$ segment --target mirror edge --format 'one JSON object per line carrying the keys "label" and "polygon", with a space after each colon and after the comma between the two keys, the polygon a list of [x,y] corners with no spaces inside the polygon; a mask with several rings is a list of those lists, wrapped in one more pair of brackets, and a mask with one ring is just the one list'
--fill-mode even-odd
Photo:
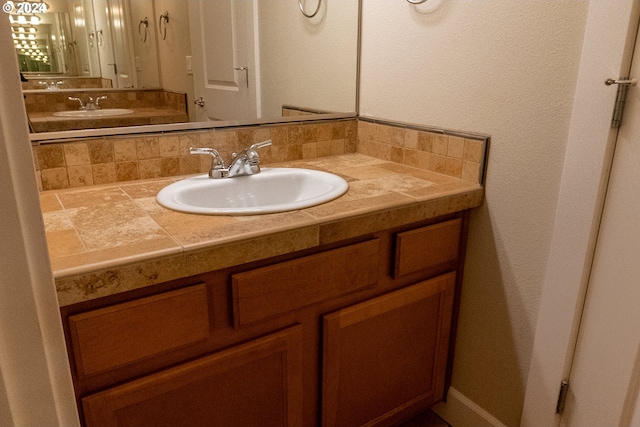
{"label": "mirror edge", "polygon": [[180,123],[137,126],[106,128],[86,129],[69,131],[30,133],[30,140],[32,145],[36,145],[80,140],[88,138],[115,137],[126,135],[161,134],[176,132],[196,131],[219,128],[224,128],[258,126],[286,123],[295,123],[315,121],[353,119],[359,117],[357,112],[350,113],[322,114],[304,116],[247,120],[200,122],[188,122]]}

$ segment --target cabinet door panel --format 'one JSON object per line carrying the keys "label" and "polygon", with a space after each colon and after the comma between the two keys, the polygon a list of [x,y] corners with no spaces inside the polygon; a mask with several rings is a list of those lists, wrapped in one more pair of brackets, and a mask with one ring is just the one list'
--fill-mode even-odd
{"label": "cabinet door panel", "polygon": [[324,316],[323,351],[322,426],[338,426],[383,425],[397,421],[394,417],[403,411],[418,407],[424,408],[442,398],[455,284],[455,273],[452,272],[373,299]]}
{"label": "cabinet door panel", "polygon": [[300,426],[302,422],[302,326],[299,325],[209,356],[175,367],[87,397],[82,399],[87,427],[126,427],[225,426]]}

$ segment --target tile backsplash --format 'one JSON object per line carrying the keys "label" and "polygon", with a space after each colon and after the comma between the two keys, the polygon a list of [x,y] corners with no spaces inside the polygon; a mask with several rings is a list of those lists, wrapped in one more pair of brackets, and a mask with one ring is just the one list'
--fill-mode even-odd
{"label": "tile backsplash", "polygon": [[189,147],[215,147],[228,163],[232,154],[256,142],[271,138],[273,145],[261,149],[262,162],[266,164],[338,155],[357,152],[382,159],[444,174],[476,183],[482,183],[488,140],[486,136],[462,135],[401,124],[363,119],[343,119],[345,120],[310,121],[247,127],[221,128],[154,135],[99,138],[60,143],[44,143],[33,147],[35,166],[40,190],[49,190],[200,173],[207,173],[211,164],[211,157],[189,154]]}
{"label": "tile backsplash", "polygon": [[459,132],[429,129],[418,126],[399,123],[392,123],[371,119],[363,118],[358,121],[358,151],[370,156],[426,170],[443,174],[475,183],[483,183],[484,168],[489,138],[483,135],[466,134]]}

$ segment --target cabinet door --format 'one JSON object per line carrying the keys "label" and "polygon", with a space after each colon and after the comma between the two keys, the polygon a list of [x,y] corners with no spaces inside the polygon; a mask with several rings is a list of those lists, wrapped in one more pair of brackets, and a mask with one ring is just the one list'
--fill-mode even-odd
{"label": "cabinet door", "polygon": [[81,399],[87,427],[130,427],[221,426],[298,426],[302,424],[302,326],[298,325],[235,347],[113,388]]}
{"label": "cabinet door", "polygon": [[323,353],[322,426],[337,426],[388,425],[402,420],[403,416],[424,408],[443,397],[450,327],[455,285],[455,273],[451,272],[433,279],[410,286],[324,316]]}

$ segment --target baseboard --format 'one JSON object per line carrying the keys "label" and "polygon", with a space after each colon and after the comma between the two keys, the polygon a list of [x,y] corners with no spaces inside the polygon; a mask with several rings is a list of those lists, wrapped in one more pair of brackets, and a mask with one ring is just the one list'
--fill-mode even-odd
{"label": "baseboard", "polygon": [[446,403],[442,402],[435,405],[431,408],[434,412],[449,424],[454,427],[507,427],[482,408],[454,388],[450,387],[448,391]]}

